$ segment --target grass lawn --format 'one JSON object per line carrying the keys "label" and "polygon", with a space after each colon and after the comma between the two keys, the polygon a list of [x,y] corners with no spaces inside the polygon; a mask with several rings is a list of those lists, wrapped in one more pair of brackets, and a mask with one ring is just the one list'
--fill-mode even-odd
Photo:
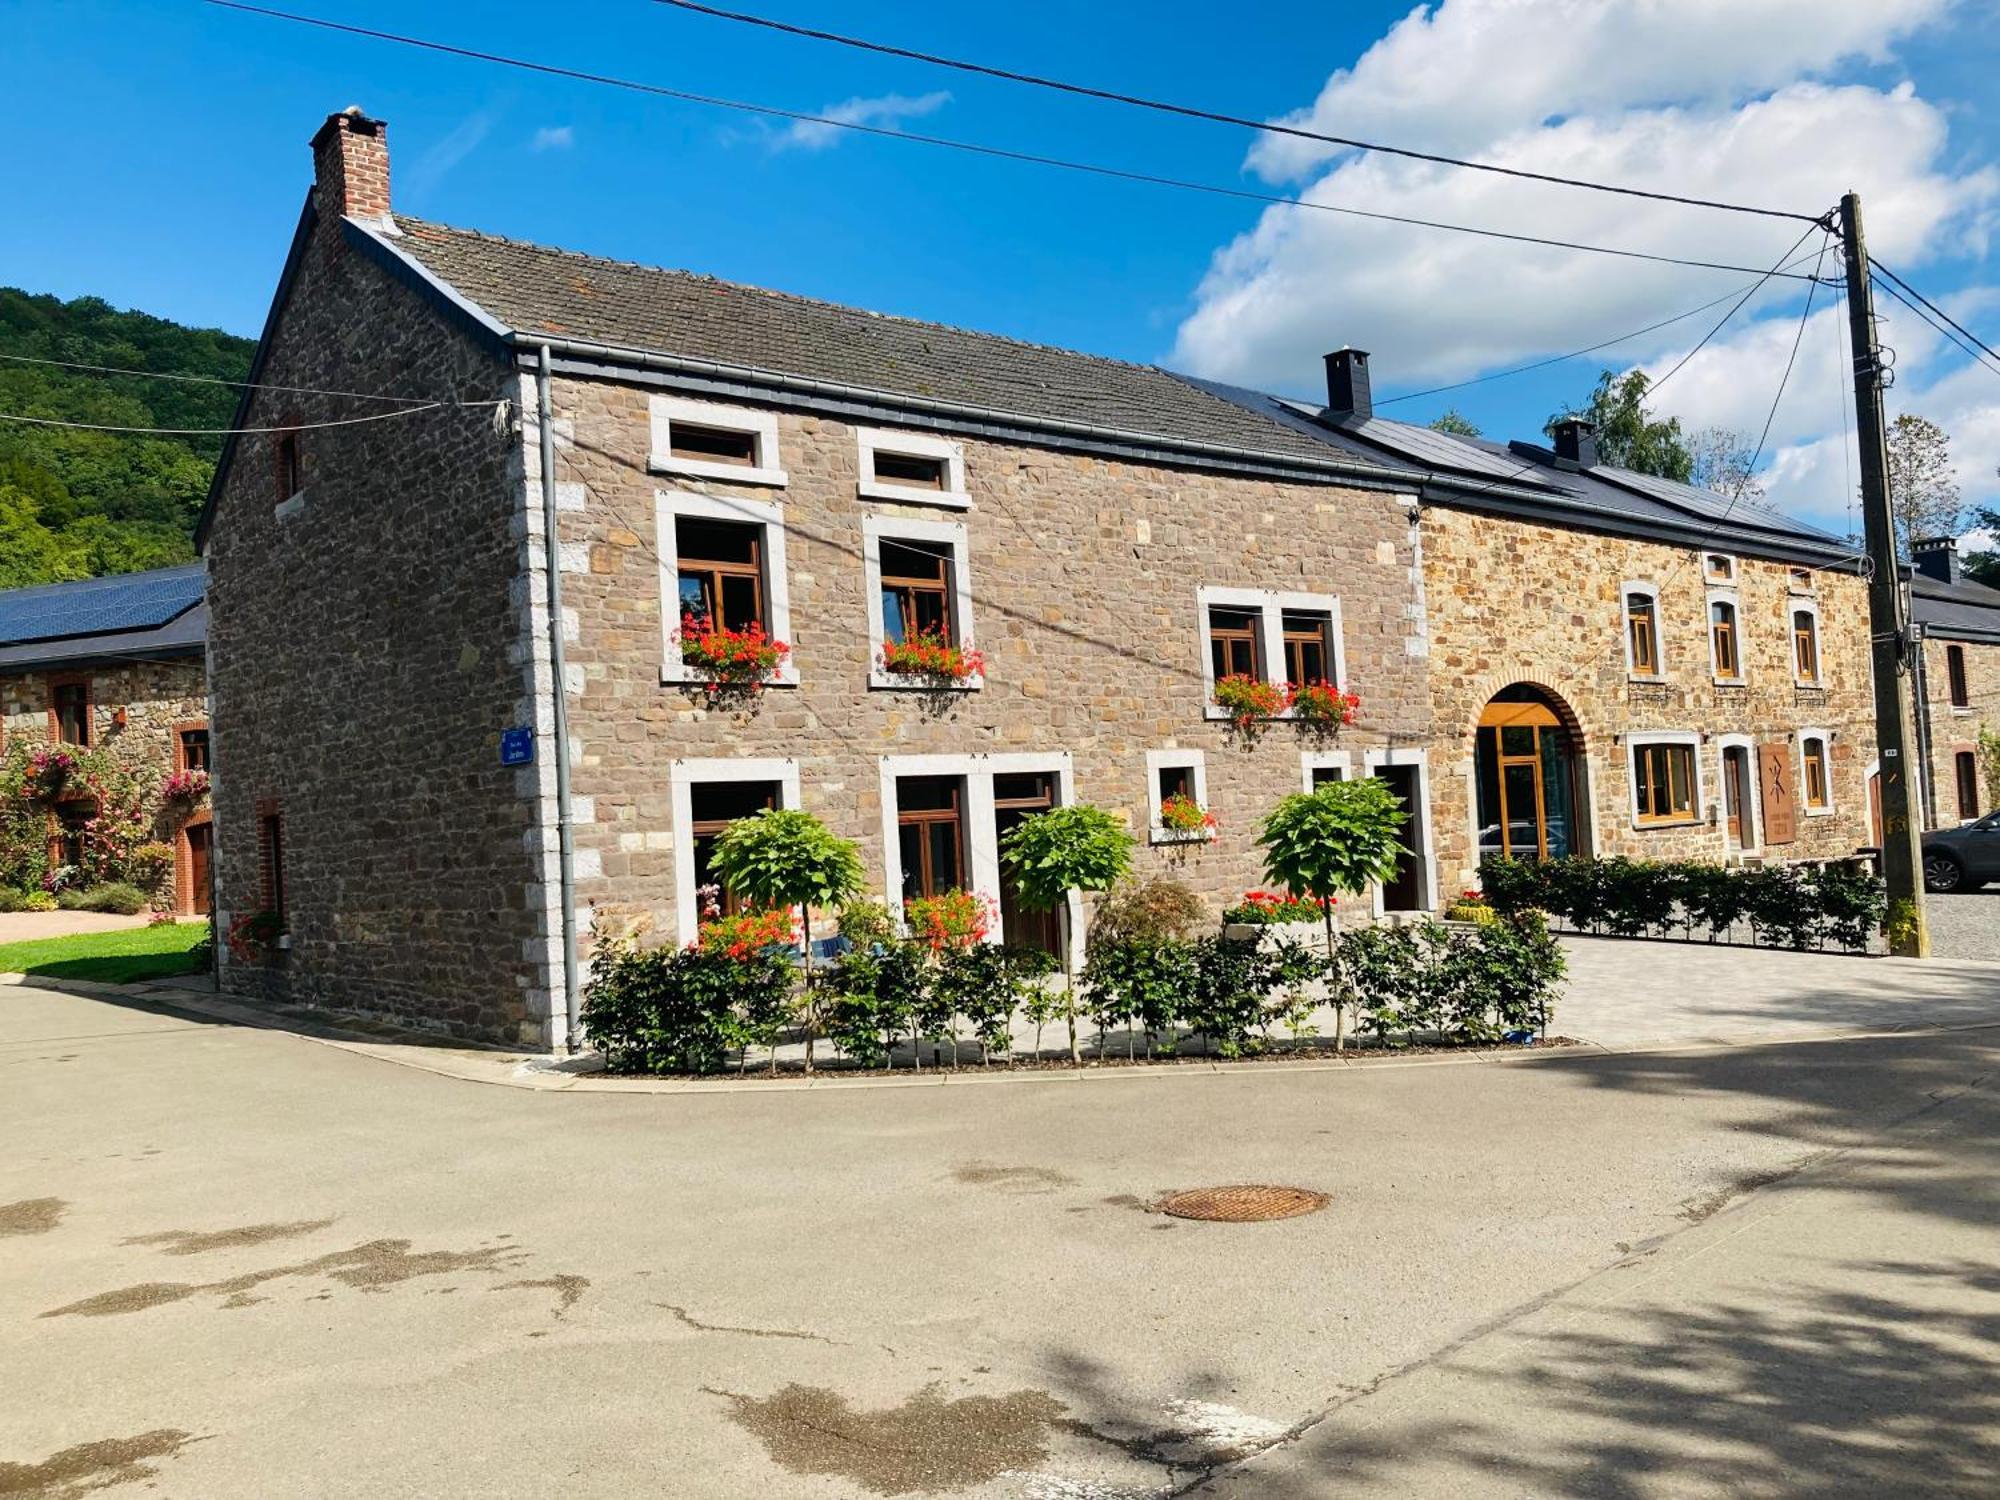
{"label": "grass lawn", "polygon": [[172,976],[194,971],[193,949],[209,933],[207,922],[184,922],[167,925],[138,927],[0,944],[0,972],[117,983]]}

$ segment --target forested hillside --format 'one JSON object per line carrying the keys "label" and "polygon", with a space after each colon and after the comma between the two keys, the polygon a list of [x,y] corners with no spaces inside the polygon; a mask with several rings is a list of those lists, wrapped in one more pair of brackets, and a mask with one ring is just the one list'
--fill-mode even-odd
{"label": "forested hillside", "polygon": [[[192,559],[191,533],[221,446],[218,438],[147,437],[0,422],[0,588],[146,569]],[[149,371],[244,379],[254,353],[255,341],[113,308],[93,296],[69,301],[0,286],[0,354]],[[148,428],[224,428],[230,425],[240,391],[232,386],[99,374],[0,359],[0,411],[68,421]]]}

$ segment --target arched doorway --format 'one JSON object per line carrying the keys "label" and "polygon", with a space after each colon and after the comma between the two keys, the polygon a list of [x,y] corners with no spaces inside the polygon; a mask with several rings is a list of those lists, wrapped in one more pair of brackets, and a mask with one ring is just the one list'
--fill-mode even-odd
{"label": "arched doorway", "polygon": [[1482,712],[1477,728],[1475,753],[1477,858],[1504,857],[1543,860],[1590,852],[1582,763],[1582,736],[1566,703],[1541,689],[1520,683],[1498,692]]}

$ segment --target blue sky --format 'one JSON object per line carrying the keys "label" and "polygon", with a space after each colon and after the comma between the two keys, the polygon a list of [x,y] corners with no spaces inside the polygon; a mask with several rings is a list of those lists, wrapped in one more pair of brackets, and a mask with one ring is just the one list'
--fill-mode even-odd
{"label": "blue sky", "polygon": [[[352,103],[389,120],[396,208],[411,215],[1310,394],[1322,351],[1351,341],[1374,350],[1378,396],[1440,383],[1591,343],[1721,295],[1746,278],[1533,250],[1061,173],[889,140],[792,138],[779,123],[322,33],[181,0],[0,0],[0,37],[11,60],[7,202],[35,205],[0,236],[0,281],[69,296],[86,292],[192,323],[256,332],[310,173],[306,140],[327,111]],[[890,0],[756,0],[765,13],[1265,118],[1293,115],[1342,133],[1816,211],[1852,184],[1869,196],[1871,238],[1898,268],[2000,344],[2000,287],[1987,252],[2000,140],[1985,88],[2000,57],[2000,15],[1972,0],[1447,0],[1442,6],[1239,4],[1219,26],[1212,0],[958,7]],[[577,0],[556,12],[531,4],[296,0],[304,12],[664,84],[817,111],[842,108],[904,127],[1229,185],[1765,265],[1795,236],[1782,224],[1539,189],[1374,158],[1308,156],[1227,128],[1178,121],[757,32],[635,0]],[[1823,302],[1773,434],[1773,497],[1824,520],[1842,515],[1837,311]],[[1760,298],[1661,397],[1690,424],[1759,430],[1801,307],[1789,291]],[[1908,323],[1892,323],[1904,401],[1953,429],[1968,497],[1992,495],[2000,448],[2000,376],[1982,375]],[[1494,434],[1530,435],[1555,405],[1588,389],[1596,360],[1395,408],[1421,421],[1450,401]],[[1664,369],[1708,323],[1703,318],[1602,356]]]}

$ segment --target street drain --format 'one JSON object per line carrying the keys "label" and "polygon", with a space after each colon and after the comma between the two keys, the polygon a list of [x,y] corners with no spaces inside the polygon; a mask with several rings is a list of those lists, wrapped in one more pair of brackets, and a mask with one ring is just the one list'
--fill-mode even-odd
{"label": "street drain", "polygon": [[1233,1185],[1184,1191],[1169,1196],[1158,1205],[1162,1212],[1178,1218],[1218,1222],[1260,1222],[1294,1217],[1319,1211],[1330,1201],[1327,1194],[1294,1187],[1261,1185]]}

